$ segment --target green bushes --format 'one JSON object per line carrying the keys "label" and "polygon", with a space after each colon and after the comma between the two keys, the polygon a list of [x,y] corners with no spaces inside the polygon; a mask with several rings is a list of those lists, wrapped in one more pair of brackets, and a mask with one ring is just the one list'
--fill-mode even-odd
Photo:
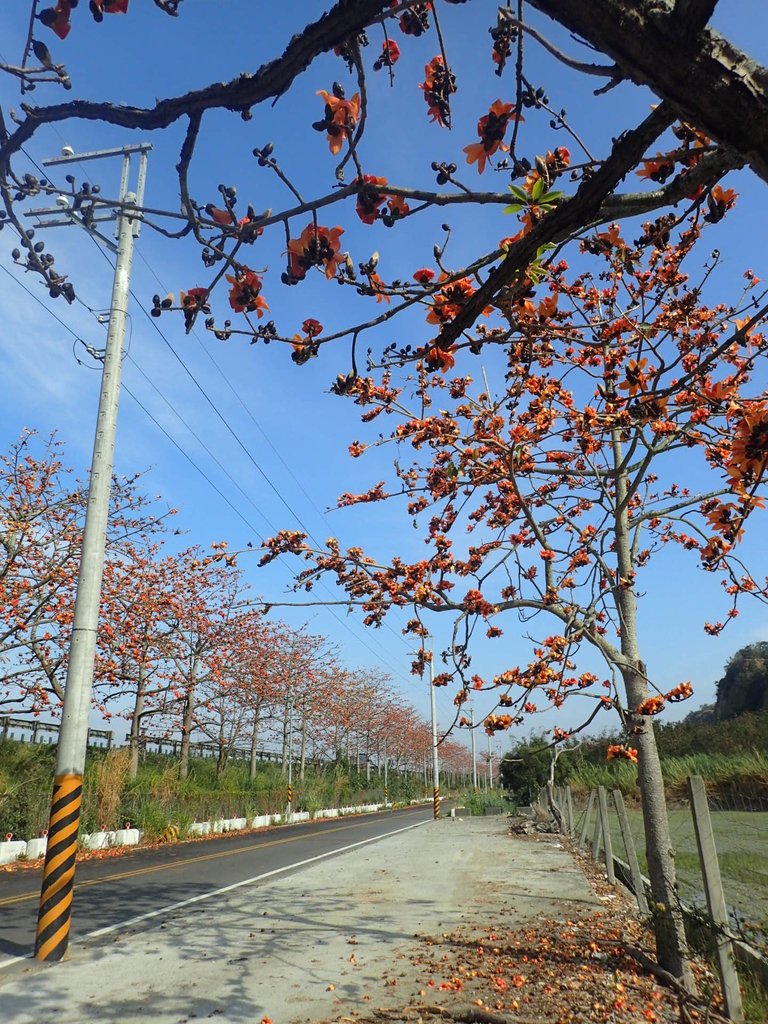
{"label": "green bushes", "polygon": [[[760,802],[768,789],[768,712],[759,712],[720,722],[685,721],[657,727],[657,740],[668,797],[679,800],[686,796],[686,778],[692,774],[701,775],[705,780],[710,798],[726,802],[741,801]],[[607,761],[608,746],[626,742],[626,737],[611,735],[587,740],[570,748],[562,749],[556,765],[555,781],[557,785],[569,784],[577,791],[589,790],[599,785],[620,789],[630,798],[637,790],[635,765],[625,760]],[[549,737],[541,734],[519,744],[501,762],[501,776],[505,786],[513,790],[520,800],[526,800],[548,779],[550,759]]]}
{"label": "green bushes", "polygon": [[486,791],[469,791],[462,794],[461,801],[473,815],[485,815],[486,808],[510,813],[516,810],[516,805],[512,798],[498,790],[490,790]]}
{"label": "green bushes", "polygon": [[[687,778],[691,775],[700,775],[705,781],[710,799],[730,803],[736,800],[749,802],[764,800],[768,787],[768,755],[756,750],[747,750],[729,755],[701,753],[678,757],[663,757],[661,764],[668,797],[672,799],[683,799],[687,797]],[[575,766],[565,779],[576,791],[587,791],[600,785],[610,788],[617,788],[630,797],[637,792],[636,769],[629,761],[606,761],[601,764],[585,763]]]}
{"label": "green bushes", "polygon": [[[287,780],[277,763],[259,762],[255,779],[249,779],[249,765],[244,762],[232,762],[218,778],[214,759],[192,758],[188,778],[180,781],[175,761],[167,755],[151,754],[143,758],[135,781],[128,778],[128,751],[120,749],[111,751],[89,750],[83,789],[81,833],[115,829],[130,825],[143,829],[149,838],[159,837],[170,823],[179,826],[182,833],[194,821],[281,813],[287,803]],[[55,760],[55,748],[9,740],[0,742],[0,835],[9,832],[22,839],[32,838],[47,828]],[[383,777],[373,774],[368,784],[365,774],[346,764],[331,764],[321,767],[307,766],[304,781],[295,773],[293,781],[293,810],[314,812],[322,808],[383,802]],[[389,800],[404,801],[424,794],[419,781],[389,772]]]}

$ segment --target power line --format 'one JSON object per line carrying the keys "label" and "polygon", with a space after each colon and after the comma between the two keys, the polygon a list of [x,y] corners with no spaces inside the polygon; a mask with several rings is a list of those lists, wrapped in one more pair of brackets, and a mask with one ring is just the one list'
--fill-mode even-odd
{"label": "power line", "polygon": [[[261,475],[302,529],[319,549],[321,544],[268,476],[195,377],[158,326],[155,318],[151,317],[134,292],[130,290],[132,296],[168,348]],[[194,329],[192,333],[200,347],[265,440],[320,518],[325,521],[326,517],[307,492],[241,397],[236,389]],[[177,412],[178,416],[223,471],[265,520],[273,531],[278,532],[252,500]],[[137,254],[163,291],[168,291],[167,287],[141,251],[137,249]],[[408,648],[408,641],[385,620],[382,624],[386,630]],[[110,267],[114,268],[111,260],[94,236],[90,235],[91,239]],[[43,176],[43,170],[22,147],[22,151]],[[78,164],[86,178],[92,180],[83,165]],[[62,142],[64,136],[54,127]],[[322,582],[323,588],[330,594],[330,589]],[[156,387],[163,400],[168,401]]]}
{"label": "power line", "polygon": [[[138,305],[142,312],[149,321],[162,340],[165,345],[205,399],[217,416],[240,446],[254,466],[289,512],[295,519],[304,532],[311,538],[319,549],[321,543],[317,540],[298,514],[291,506],[276,486],[262,468],[251,452],[225,417],[210,397],[181,357],[176,351],[165,335],[160,329],[156,322],[156,319],[150,316],[137,296],[132,289],[129,289],[131,297]],[[354,630],[330,607],[326,606],[327,611],[357,639],[372,654],[379,660],[383,660],[380,655],[375,652],[365,640],[355,634]],[[89,233],[89,236],[100,253],[110,267],[114,270],[114,266],[111,260],[105,251],[99,244],[94,236]],[[244,495],[249,502],[259,513],[265,520],[273,531],[277,532],[275,528],[242,489],[239,484],[235,484]],[[200,441],[195,432],[191,430],[178,412],[170,403],[154,384],[152,385],[170,406],[181,421],[191,431],[198,441]],[[408,644],[404,637],[397,633],[388,622],[383,622],[385,628],[402,643],[407,646]],[[214,456],[203,442],[200,442],[208,453],[231,480],[233,479],[229,473],[224,468],[218,459]],[[244,407],[263,434],[264,432],[255,419],[250,413],[231,384],[227,381],[231,389],[238,399],[240,403]],[[37,162],[24,150],[22,150],[27,157],[37,169],[40,173],[44,175],[44,173]],[[40,301],[37,297],[33,296],[36,300],[64,326],[66,326],[47,306]],[[144,263],[153,274],[158,282],[162,284],[158,276],[143,257],[141,257]],[[320,581],[320,586],[331,596],[331,590],[324,581]],[[284,461],[272,444],[270,440],[264,435],[270,445],[276,453],[285,466]],[[92,313],[96,313],[93,309],[80,299],[77,299]],[[199,338],[196,335],[196,340],[204,349],[211,359],[212,358],[203,345]],[[133,359],[131,361],[136,365],[145,376],[144,372]],[[397,674],[397,670],[393,669],[391,665],[387,666]],[[244,518],[241,513],[237,512],[240,518]],[[226,381],[225,375],[219,370],[219,371]],[[21,284],[14,276],[17,283]],[[306,493],[302,487],[302,493]],[[316,510],[318,508],[312,503]],[[83,167],[84,173],[88,176]],[[381,650],[386,650],[383,646]],[[32,293],[25,289],[31,295]],[[188,459],[190,458],[184,453]],[[66,328],[72,333],[70,329]],[[212,360],[216,366],[215,361]]]}
{"label": "power line", "polygon": [[[267,524],[271,530],[275,532],[275,527],[219,459],[206,443],[170,401],[140,365],[132,356],[128,355],[128,359],[161,399],[181,422],[231,482]],[[151,414],[147,413],[153,421],[157,422]],[[260,535],[260,540],[265,540]]]}
{"label": "power line", "polygon": [[123,381],[123,388],[144,413],[213,489],[228,506],[263,543],[264,538],[256,528],[247,518],[226,496],[194,460],[176,441]]}
{"label": "power line", "polygon": [[[264,429],[216,359],[212,355],[208,346],[204,344],[197,331],[193,329],[192,334],[198,345],[262,436],[281,464],[304,496],[315,511],[322,519],[326,519],[326,513],[321,510],[307,491]],[[138,256],[152,275],[163,292],[169,292],[167,286],[160,278],[143,254],[139,251]]]}
{"label": "power line", "polygon": [[[186,451],[175,440],[146,408],[123,381],[123,386],[129,395],[162,433],[206,481],[228,506],[263,543],[264,539],[259,530],[250,521],[226,496]],[[36,303],[50,315],[77,341],[82,341],[79,335],[33,292],[0,262],[0,269],[31,297]],[[362,637],[358,636],[346,621],[338,615],[332,607],[325,606],[326,611],[356,639],[369,653],[397,676],[399,672],[388,660],[374,650]],[[164,399],[178,417],[184,423],[183,419],[169,400]],[[285,566],[290,575],[294,574]],[[320,584],[327,590],[326,584]],[[142,375],[147,376],[142,369]]]}
{"label": "power line", "polygon": [[[156,319],[150,315],[134,292],[130,289],[130,294],[169,350],[221,421],[232,435],[261,475],[283,504],[319,549],[320,543],[269,478],[227,419],[221,412],[156,323]],[[332,608],[325,606],[331,615],[365,646],[369,651],[379,658],[367,643],[357,636],[348,624],[334,612]],[[389,623],[384,623],[385,627],[398,639],[407,646],[405,638],[396,633]],[[94,243],[108,264],[112,266],[110,258],[98,244],[95,238],[91,236]],[[333,595],[327,584],[321,580],[320,585],[328,594]],[[272,530],[277,532],[274,526],[267,520]]]}
{"label": "power line", "polygon": [[[264,439],[321,519],[326,520],[326,514],[320,510],[314,501],[301,484],[298,479],[264,430],[227,376],[213,357],[208,347],[204,344],[194,329],[192,333],[199,346],[217,371],[248,416],[260,432]],[[289,505],[262,470],[257,466],[259,470],[309,537],[319,549],[320,543]],[[145,257],[138,251],[139,257],[157,282],[162,291],[167,292],[168,288]],[[382,624],[388,631],[407,647],[409,642],[385,620]],[[150,317],[142,307],[144,313],[151,321],[156,330],[160,331],[154,318]],[[175,357],[181,361],[173,349]],[[136,301],[136,296],[131,293]]]}

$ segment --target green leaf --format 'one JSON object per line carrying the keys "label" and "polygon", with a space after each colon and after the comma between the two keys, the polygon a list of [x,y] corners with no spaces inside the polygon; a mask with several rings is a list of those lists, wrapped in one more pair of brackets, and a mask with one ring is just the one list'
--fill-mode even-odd
{"label": "green leaf", "polygon": [[531,194],[531,200],[534,202],[538,202],[543,194],[545,186],[544,179],[540,177],[535,181]]}
{"label": "green leaf", "polygon": [[529,196],[527,192],[519,186],[509,185],[508,188],[513,197],[520,201],[522,204],[527,205],[529,202]]}
{"label": "green leaf", "polygon": [[566,194],[561,191],[551,191],[541,196],[539,200],[541,205],[551,204],[562,198]]}
{"label": "green leaf", "polygon": [[503,209],[503,214],[511,214],[518,213],[523,207],[519,204],[510,204]]}

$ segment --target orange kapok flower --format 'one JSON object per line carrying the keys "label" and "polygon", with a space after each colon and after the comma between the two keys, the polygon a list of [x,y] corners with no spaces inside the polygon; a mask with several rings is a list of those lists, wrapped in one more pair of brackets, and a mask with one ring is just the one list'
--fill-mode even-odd
{"label": "orange kapok flower", "polygon": [[56,6],[51,8],[47,8],[39,12],[38,17],[42,24],[52,29],[59,39],[64,40],[70,32],[71,26],[70,22],[71,8],[70,0],[58,0]]}
{"label": "orange kapok flower", "polygon": [[451,369],[455,364],[455,358],[453,354],[456,350],[455,345],[448,349],[443,349],[436,346],[433,346],[424,352],[424,358],[427,369],[433,372]]}
{"label": "orange kapok flower", "polygon": [[768,404],[762,400],[749,403],[735,429],[729,457],[726,464],[726,469],[737,491],[742,492],[747,488],[755,485],[763,476],[768,466]]}
{"label": "orange kapok flower", "polygon": [[725,214],[734,204],[737,197],[736,192],[732,189],[723,190],[720,185],[716,185],[710,192],[707,199],[708,212],[704,215],[704,220],[710,223],[715,223],[721,220]]}
{"label": "orange kapok flower", "polygon": [[413,279],[418,283],[424,286],[429,284],[435,278],[435,272],[428,268],[423,268],[416,271],[413,275]]}
{"label": "orange kapok flower", "polygon": [[638,760],[638,753],[637,749],[618,744],[608,746],[607,755],[607,760],[620,759],[626,759],[636,764]]}
{"label": "orange kapok flower", "polygon": [[226,280],[230,282],[232,286],[229,293],[229,300],[231,308],[236,312],[243,312],[256,313],[258,318],[262,317],[265,310],[269,308],[260,293],[262,285],[261,278],[253,271],[246,269],[239,275],[226,275]]}
{"label": "orange kapok flower", "polygon": [[350,99],[330,93],[325,90],[320,90],[316,93],[325,99],[325,109],[324,120],[316,122],[313,126],[318,130],[325,130],[331,153],[335,155],[339,153],[345,140],[356,127],[360,113],[360,96],[358,92]]}
{"label": "orange kapok flower", "polygon": [[400,48],[396,41],[392,40],[386,40],[383,45],[381,53],[374,63],[372,68],[376,71],[380,71],[383,67],[393,67],[400,57]]}
{"label": "orange kapok flower", "polygon": [[378,177],[371,175],[364,175],[362,182],[358,177],[352,184],[363,186],[357,196],[356,209],[357,215],[364,224],[373,224],[381,212],[380,208],[385,201],[385,197],[373,187],[369,188],[365,186],[382,186],[387,184],[387,179],[383,177]]}
{"label": "orange kapok flower", "polygon": [[678,702],[689,698],[693,693],[693,685],[689,682],[683,682],[665,694],[665,699],[672,702]]}
{"label": "orange kapok flower", "polygon": [[289,272],[293,283],[304,278],[308,269],[314,266],[323,266],[328,280],[335,276],[337,266],[343,260],[339,254],[340,238],[344,230],[338,226],[330,229],[310,222],[298,238],[292,239],[288,244]]}
{"label": "orange kapok flower", "polygon": [[662,696],[653,696],[640,703],[636,710],[636,714],[650,716],[658,714],[664,709],[665,701]]}
{"label": "orange kapok flower", "polygon": [[302,324],[302,329],[304,333],[312,337],[316,336],[322,333],[323,328],[321,323],[316,318],[306,318]]}
{"label": "orange kapok flower", "polygon": [[662,183],[668,179],[674,172],[675,168],[675,160],[671,157],[657,152],[656,158],[650,160],[644,161],[642,170],[637,172],[638,177],[644,178],[658,183]]}
{"label": "orange kapok flower", "polygon": [[129,0],[93,0],[93,5],[105,13],[127,13]]}
{"label": "orange kapok flower", "polygon": [[456,92],[456,84],[455,77],[451,71],[445,67],[442,55],[436,55],[425,67],[425,81],[420,86],[428,106],[428,111],[431,120],[435,121],[443,127],[450,126],[450,95]]}
{"label": "orange kapok flower", "polygon": [[509,122],[517,117],[514,104],[504,104],[499,98],[491,106],[488,114],[480,118],[477,125],[477,130],[481,141],[463,148],[467,156],[467,163],[471,164],[477,162],[479,173],[483,173],[488,158],[499,150],[505,151],[509,148],[502,142]]}
{"label": "orange kapok flower", "polygon": [[630,359],[626,366],[626,380],[619,384],[619,390],[627,390],[630,396],[634,396],[638,390],[644,389],[648,378],[644,370],[649,361],[645,357],[638,360]]}
{"label": "orange kapok flower", "polygon": [[476,289],[466,277],[457,281],[447,284],[438,292],[427,316],[427,322],[434,324],[445,324],[454,318]]}
{"label": "orange kapok flower", "polygon": [[410,207],[404,197],[398,196],[390,196],[387,200],[387,205],[389,212],[389,217],[394,220],[399,219],[410,213]]}

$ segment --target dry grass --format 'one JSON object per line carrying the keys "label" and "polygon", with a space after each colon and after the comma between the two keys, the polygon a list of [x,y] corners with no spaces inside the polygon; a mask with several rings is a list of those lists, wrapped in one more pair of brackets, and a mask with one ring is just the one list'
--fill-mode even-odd
{"label": "dry grass", "polygon": [[129,769],[129,751],[125,748],[109,751],[95,769],[95,785],[96,811],[100,828],[110,830],[120,826],[118,814],[123,790]]}

